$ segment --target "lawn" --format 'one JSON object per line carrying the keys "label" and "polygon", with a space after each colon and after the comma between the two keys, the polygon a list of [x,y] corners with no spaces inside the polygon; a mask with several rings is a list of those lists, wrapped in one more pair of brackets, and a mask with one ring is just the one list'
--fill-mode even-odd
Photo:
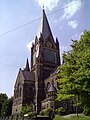
{"label": "lawn", "polygon": [[90,120],[90,116],[88,117],[89,116],[79,115],[79,117],[75,116],[77,115],[65,118],[61,116],[58,115],[57,114],[53,120]]}

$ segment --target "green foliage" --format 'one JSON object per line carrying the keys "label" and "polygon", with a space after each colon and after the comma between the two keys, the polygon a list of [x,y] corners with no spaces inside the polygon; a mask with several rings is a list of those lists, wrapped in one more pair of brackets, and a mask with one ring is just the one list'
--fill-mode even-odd
{"label": "green foliage", "polygon": [[53,113],[53,110],[50,108],[45,108],[47,109],[42,109],[44,110],[40,111],[40,115],[45,116],[51,116],[49,115]]}
{"label": "green foliage", "polygon": [[57,114],[53,120],[90,120],[90,117],[85,116],[83,115],[79,115],[79,117],[76,116],[76,115],[68,117],[63,117],[58,115]]}
{"label": "green foliage", "polygon": [[57,114],[53,120],[65,120],[62,116],[58,115]]}
{"label": "green foliage", "polygon": [[83,114],[88,115],[86,116],[90,115],[90,108],[88,107],[84,107],[84,109]]}
{"label": "green foliage", "polygon": [[5,100],[3,104],[2,105],[1,116],[10,116],[12,112],[12,108],[13,98],[12,97],[10,98]]}
{"label": "green foliage", "polygon": [[28,118],[31,118],[36,115],[32,112],[29,112],[28,114]]}
{"label": "green foliage", "polygon": [[33,110],[33,109],[32,105],[28,105],[30,106],[27,105],[25,106],[23,106],[20,112],[20,115],[23,116],[26,114],[28,114],[32,112]]}
{"label": "green foliage", "polygon": [[42,116],[46,115],[45,114],[45,110],[41,110],[39,114]]}
{"label": "green foliage", "polygon": [[1,116],[1,111],[3,102],[8,98],[6,94],[2,94],[1,92],[0,97],[0,114]]}
{"label": "green foliage", "polygon": [[[72,40],[73,44],[71,45],[72,49],[73,50],[63,54],[63,56],[64,64],[60,66],[60,72],[58,76],[61,78],[58,81],[60,85],[60,90],[58,91],[58,95],[57,99],[60,100],[65,100],[69,98],[71,98],[75,96],[77,96],[77,98],[78,98],[76,102],[77,102],[82,105],[83,109],[87,111],[89,111],[90,110],[86,110],[90,108],[90,31],[84,31],[84,33],[81,37],[79,41],[75,40]],[[90,113],[90,112],[88,113],[89,115]]]}
{"label": "green foliage", "polygon": [[2,94],[1,92],[0,97],[0,116],[10,116],[12,112],[12,108],[13,98],[11,97],[12,98],[7,98],[9,97],[5,94]]}
{"label": "green foliage", "polygon": [[65,111],[63,107],[61,107],[55,110],[55,114],[62,115],[66,112]]}

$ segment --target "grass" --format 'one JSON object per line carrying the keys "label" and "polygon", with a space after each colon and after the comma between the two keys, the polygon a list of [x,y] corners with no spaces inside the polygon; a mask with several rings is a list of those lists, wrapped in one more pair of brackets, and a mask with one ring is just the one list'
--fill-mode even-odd
{"label": "grass", "polygon": [[65,118],[61,116],[58,115],[57,114],[53,120],[90,120],[90,116],[80,115],[78,116],[80,117],[75,116],[77,115]]}

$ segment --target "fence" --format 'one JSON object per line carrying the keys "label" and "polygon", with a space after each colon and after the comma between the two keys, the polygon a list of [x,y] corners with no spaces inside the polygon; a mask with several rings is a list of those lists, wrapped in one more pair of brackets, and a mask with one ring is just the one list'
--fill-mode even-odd
{"label": "fence", "polygon": [[1,117],[0,120],[52,120],[52,118],[48,117],[37,117],[31,118],[27,118],[21,117],[23,118],[18,117],[14,118],[15,117]]}

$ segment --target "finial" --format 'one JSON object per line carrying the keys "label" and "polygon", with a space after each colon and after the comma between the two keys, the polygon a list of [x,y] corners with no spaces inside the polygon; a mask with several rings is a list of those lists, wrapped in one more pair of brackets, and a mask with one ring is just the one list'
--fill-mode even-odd
{"label": "finial", "polygon": [[43,4],[43,11],[44,9],[44,2]]}

